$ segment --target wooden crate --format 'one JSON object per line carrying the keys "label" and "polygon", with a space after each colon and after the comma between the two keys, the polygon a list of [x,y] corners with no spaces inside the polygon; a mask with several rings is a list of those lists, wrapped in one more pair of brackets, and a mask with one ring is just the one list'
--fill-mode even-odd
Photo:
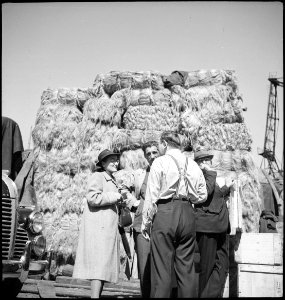
{"label": "wooden crate", "polygon": [[282,234],[276,233],[242,233],[239,242],[236,246],[235,253],[235,261],[240,264],[249,264],[272,265],[283,265],[283,238]]}
{"label": "wooden crate", "polygon": [[238,264],[238,297],[283,297],[283,266],[262,265],[248,264]]}

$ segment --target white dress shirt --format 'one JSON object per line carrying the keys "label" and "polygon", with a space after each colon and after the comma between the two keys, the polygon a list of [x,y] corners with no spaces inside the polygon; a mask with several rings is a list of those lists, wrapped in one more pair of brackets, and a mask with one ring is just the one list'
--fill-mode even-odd
{"label": "white dress shirt", "polygon": [[[143,212],[143,220],[141,229],[143,230],[150,227],[153,217],[157,209],[156,202],[160,199],[170,199],[175,195],[179,176],[179,172],[176,163],[170,155],[176,159],[182,172],[185,168],[186,160],[186,156],[178,149],[170,149],[166,151],[165,155],[156,158],[152,164],[149,175]],[[180,181],[178,193],[180,197],[188,198],[194,204],[205,202],[207,198],[207,192],[205,179],[201,169],[193,159],[188,158],[188,165],[185,174],[186,180],[188,184],[188,192],[187,194],[184,178]]]}

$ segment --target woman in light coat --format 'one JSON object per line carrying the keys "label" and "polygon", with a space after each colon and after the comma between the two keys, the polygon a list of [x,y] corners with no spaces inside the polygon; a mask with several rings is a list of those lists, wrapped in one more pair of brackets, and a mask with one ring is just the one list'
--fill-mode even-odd
{"label": "woman in light coat", "polygon": [[96,165],[102,168],[102,172],[96,172],[92,174],[88,182],[88,187],[87,200],[82,217],[81,225],[74,269],[73,276],[75,278],[87,279],[91,280],[91,298],[99,298],[102,292],[104,282],[111,282],[115,283],[118,282],[120,262],[118,222],[118,212],[117,203],[121,201],[122,197],[118,190],[113,174],[117,170],[119,162],[119,154],[104,149],[98,156],[99,163]]}

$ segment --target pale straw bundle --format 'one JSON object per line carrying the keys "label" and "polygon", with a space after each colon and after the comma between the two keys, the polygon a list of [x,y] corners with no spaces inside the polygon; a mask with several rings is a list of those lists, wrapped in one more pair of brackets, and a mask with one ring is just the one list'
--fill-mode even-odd
{"label": "pale straw bundle", "polygon": [[81,101],[79,102],[86,102],[90,97],[88,93],[88,89],[68,88],[60,88],[58,89],[58,93],[57,95],[59,103],[66,105],[72,105],[76,106],[78,102],[79,98]]}
{"label": "pale straw bundle", "polygon": [[123,118],[123,124],[124,128],[134,130],[132,129],[149,130],[157,130],[161,131],[168,130],[177,131],[179,127],[179,112],[172,108],[171,107],[155,105],[156,106],[139,105],[141,106],[130,106],[126,112]]}
{"label": "pale straw bundle", "polygon": [[72,183],[72,176],[67,175],[63,173],[59,173],[52,170],[39,169],[35,174],[35,191],[37,196],[38,202],[38,208],[43,212],[50,211],[52,212],[60,208],[65,200],[63,196],[64,192],[69,190]]}
{"label": "pale straw bundle", "polygon": [[130,89],[124,89],[124,93],[126,101],[126,108],[130,107],[128,106],[147,105],[152,105],[154,104],[153,93],[151,88],[137,89],[132,89],[128,88]]}
{"label": "pale straw bundle", "polygon": [[57,104],[70,105],[83,107],[86,101],[90,98],[90,94],[88,88],[66,88],[52,89],[48,88],[48,89],[44,91],[41,97],[41,103],[42,105]]}
{"label": "pale straw bundle", "polygon": [[62,149],[51,148],[51,150],[49,151],[42,150],[37,147],[34,149],[35,155],[35,167],[45,170],[53,170],[57,172],[61,172],[69,175],[76,174],[79,168],[79,160],[78,153],[77,149],[73,147],[74,146],[68,146]]}
{"label": "pale straw bundle", "polygon": [[229,70],[217,70],[214,69],[210,70],[200,70],[189,72],[185,81],[184,86],[187,90],[188,89],[194,86],[208,86],[213,85],[226,84],[230,82],[232,85],[236,85],[236,80],[235,71]]}
{"label": "pale straw bundle", "polygon": [[259,172],[259,169],[253,160],[252,153],[248,151],[237,149],[233,151],[228,151],[210,150],[213,155],[212,164],[215,169],[218,170],[232,171],[239,172],[247,172],[257,185],[259,182],[258,176]]}
{"label": "pale straw bundle", "polygon": [[137,145],[139,147],[143,144],[143,140],[144,132],[143,130],[135,129],[133,130],[129,130],[129,145]]}
{"label": "pale straw bundle", "polygon": [[242,206],[243,228],[244,232],[259,232],[259,221],[262,208],[261,203],[262,205],[262,200],[260,196],[259,186],[251,176],[247,172],[243,172],[239,174],[239,182],[241,186],[241,194]]}
{"label": "pale straw bundle", "polygon": [[53,212],[47,211],[43,214],[44,225],[43,230],[43,235],[45,236],[46,240],[46,245],[47,251],[49,251],[53,250],[56,246],[54,243],[55,234],[60,228],[60,220],[59,216],[56,211]]}
{"label": "pale straw bundle", "polygon": [[129,145],[130,145],[130,130],[122,129],[118,129],[114,134],[112,142],[112,148],[115,149],[117,150],[115,151],[121,151],[121,149]]}
{"label": "pale straw bundle", "polygon": [[165,88],[163,84],[162,76],[159,72],[153,71],[142,72],[138,72],[122,71],[124,72],[116,71],[112,71],[106,74],[101,74],[95,78],[93,86],[100,87],[98,86],[103,86],[105,92],[110,96],[115,92],[122,89],[129,88],[136,89],[140,89],[151,88],[157,90]]}
{"label": "pale straw bundle", "polygon": [[120,157],[120,167],[121,169],[130,170],[145,169],[148,165],[148,163],[141,148],[139,148],[135,150],[131,150],[123,151]]}
{"label": "pale straw bundle", "polygon": [[49,88],[45,90],[44,90],[41,97],[41,105],[47,105],[54,104],[58,104],[58,96],[57,98],[58,91],[57,89],[53,89]]}
{"label": "pale straw bundle", "polygon": [[91,170],[85,170],[87,171],[77,173],[72,179],[70,183],[70,185],[67,189],[63,190],[61,194],[63,201],[61,204],[61,209],[63,213],[74,213],[79,215],[83,212],[84,204],[86,200],[86,196],[88,191],[88,185],[87,187],[88,180],[88,176],[90,176],[91,172]]}
{"label": "pale straw bundle", "polygon": [[161,138],[162,131],[156,130],[144,130],[143,133],[142,139],[142,143],[145,143],[153,141],[159,142],[160,140],[160,136]]}
{"label": "pale straw bundle", "polygon": [[84,119],[80,127],[81,134],[77,140],[78,154],[78,158],[79,164],[81,169],[93,169],[98,157],[98,154],[105,149],[112,150],[113,146],[113,141],[114,135],[116,135],[118,131],[118,127],[114,126],[95,124],[88,120]]}
{"label": "pale straw bundle", "polygon": [[177,111],[181,112],[183,111],[187,108],[194,109],[194,106],[186,105],[186,90],[182,87],[179,85],[174,85],[170,87],[171,95],[170,102],[170,106],[174,107]]}
{"label": "pale straw bundle", "polygon": [[127,97],[131,90],[132,89],[127,88],[125,89],[119,90],[113,93],[110,99],[111,99],[114,104],[115,107],[121,109],[122,109],[122,111],[126,110],[128,105],[127,101]]}
{"label": "pale straw bundle", "polygon": [[197,108],[201,108],[201,106],[203,106],[204,99],[208,99],[208,98],[216,100],[217,103],[223,104],[230,99],[230,95],[232,94],[232,90],[230,87],[223,85],[215,85],[211,86],[197,86],[190,88],[186,90],[186,101],[191,103],[195,103],[197,106]]}
{"label": "pale straw bundle", "polygon": [[182,112],[181,118],[182,132],[186,134],[194,137],[200,127],[201,126],[201,122],[199,114],[195,111],[193,111],[189,109],[187,109],[183,114]]}
{"label": "pale straw bundle", "polygon": [[166,105],[170,105],[168,104],[171,103],[172,99],[172,94],[170,90],[165,88],[160,90],[154,91],[153,89],[153,103],[156,104],[161,104],[165,103]]}
{"label": "pale straw bundle", "polygon": [[99,98],[92,98],[87,101],[84,106],[83,111],[84,116],[88,119],[95,123],[114,125],[120,126],[121,122],[121,118],[123,113],[122,109],[115,106],[115,102],[111,101],[111,99],[107,96],[103,96]]}
{"label": "pale straw bundle", "polygon": [[47,150],[53,147],[59,149],[63,148],[70,144],[74,142],[78,133],[77,129],[78,125],[81,121],[83,116],[81,112],[75,107],[71,106],[55,105],[54,104],[42,106],[38,112],[35,126],[32,132],[33,141],[35,145]]}
{"label": "pale straw bundle", "polygon": [[251,149],[252,140],[251,135],[244,123],[223,124],[219,123],[220,124],[209,124],[205,126],[200,126],[197,133],[197,136],[193,136],[194,148],[195,149],[199,147],[202,149],[209,150],[211,149],[224,151],[228,150],[232,151],[237,149],[250,151]]}
{"label": "pale straw bundle", "polygon": [[78,129],[80,134],[77,136],[76,143],[78,148],[80,149],[84,149],[84,148],[94,144],[100,143],[104,143],[105,137],[109,131],[110,132],[111,132],[118,128],[115,126],[111,126],[107,124],[106,125],[98,123],[94,123],[90,120],[85,117],[84,117],[83,121],[80,123]]}

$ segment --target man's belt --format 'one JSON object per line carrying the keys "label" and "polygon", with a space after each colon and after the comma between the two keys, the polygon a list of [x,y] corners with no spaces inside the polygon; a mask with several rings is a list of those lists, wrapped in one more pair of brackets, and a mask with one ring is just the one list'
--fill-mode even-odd
{"label": "man's belt", "polygon": [[164,204],[168,203],[172,201],[182,201],[191,203],[189,199],[185,197],[175,197],[174,195],[174,197],[166,199],[159,199],[157,202],[158,206],[160,204]]}

